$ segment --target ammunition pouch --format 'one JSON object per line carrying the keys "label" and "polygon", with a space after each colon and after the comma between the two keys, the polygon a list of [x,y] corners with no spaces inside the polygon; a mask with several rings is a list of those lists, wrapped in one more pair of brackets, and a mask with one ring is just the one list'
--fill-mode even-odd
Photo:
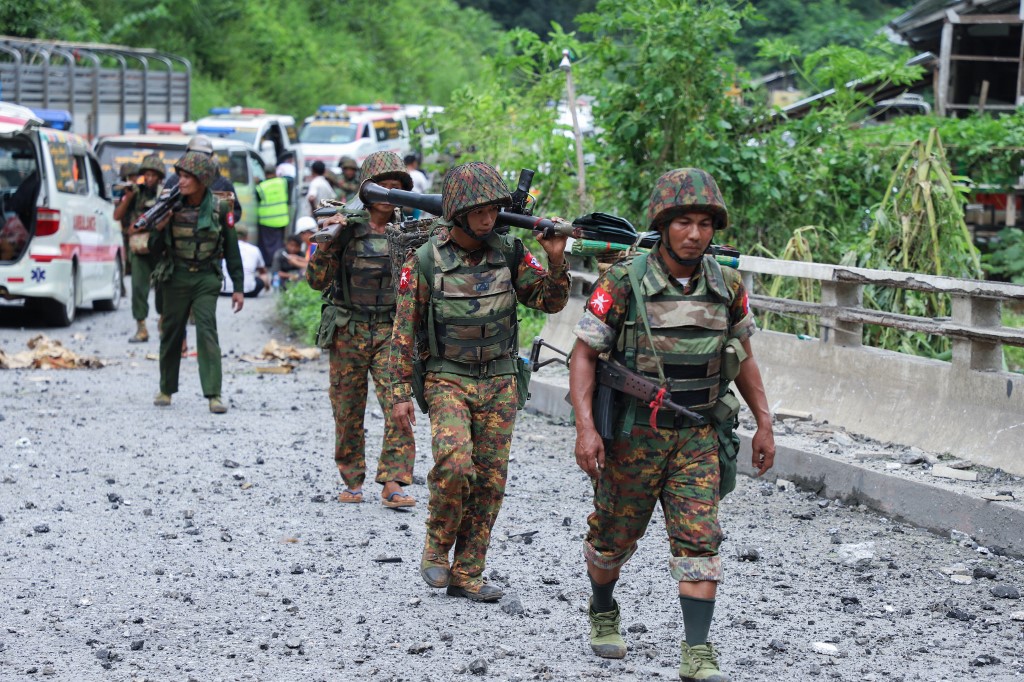
{"label": "ammunition pouch", "polygon": [[172,258],[166,256],[157,263],[152,272],[150,280],[153,285],[156,285],[170,281],[172,277],[174,269],[174,264]]}
{"label": "ammunition pouch", "polygon": [[335,305],[325,303],[322,307],[321,316],[321,322],[318,330],[316,344],[319,348],[329,350],[332,346],[335,333],[338,327],[348,325],[352,318],[350,311]]}
{"label": "ammunition pouch", "polygon": [[718,437],[719,443],[720,484],[719,493],[720,499],[733,490],[736,485],[737,459],[740,443],[739,437],[736,433],[740,403],[732,390],[725,390],[708,415]]}

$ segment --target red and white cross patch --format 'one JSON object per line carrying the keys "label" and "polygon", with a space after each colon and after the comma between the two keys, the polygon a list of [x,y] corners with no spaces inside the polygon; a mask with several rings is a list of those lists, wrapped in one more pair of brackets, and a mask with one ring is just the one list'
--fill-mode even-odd
{"label": "red and white cross patch", "polygon": [[598,287],[593,292],[587,304],[588,309],[596,316],[603,321],[607,315],[612,305],[613,300],[609,294],[602,288]]}

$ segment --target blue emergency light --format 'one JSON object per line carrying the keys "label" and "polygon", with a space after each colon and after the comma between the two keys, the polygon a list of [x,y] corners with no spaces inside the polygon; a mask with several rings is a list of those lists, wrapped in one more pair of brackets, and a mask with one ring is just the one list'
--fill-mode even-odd
{"label": "blue emergency light", "polygon": [[227,115],[231,114],[231,109],[228,107],[214,107],[209,110],[210,115]]}
{"label": "blue emergency light", "polygon": [[318,111],[327,113],[331,113],[344,112],[346,109],[346,105],[321,105],[318,109]]}
{"label": "blue emergency light", "polygon": [[232,134],[236,132],[235,127],[229,126],[201,125],[196,128],[197,133],[201,134],[224,135]]}
{"label": "blue emergency light", "polygon": [[73,120],[71,112],[66,110],[38,108],[31,108],[32,112],[38,117],[43,120],[45,126],[54,129],[66,131],[71,129]]}

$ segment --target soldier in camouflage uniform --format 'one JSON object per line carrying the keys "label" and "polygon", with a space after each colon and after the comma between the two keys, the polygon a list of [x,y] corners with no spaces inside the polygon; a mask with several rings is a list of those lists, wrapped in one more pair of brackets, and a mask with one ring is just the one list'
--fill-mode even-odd
{"label": "soldier in camouflage uniform", "polygon": [[[622,565],[631,557],[657,503],[661,503],[671,548],[670,572],[678,584],[685,630],[679,675],[682,679],[720,682],[730,679],[719,671],[716,651],[708,639],[718,581],[723,578],[718,549],[722,536],[717,518],[719,496],[735,483],[720,474],[719,425],[732,419],[740,404],[726,389],[731,378],[755,416],[758,428],[752,442],[753,465],[762,474],[772,466],[775,449],[770,415],[761,377],[748,341],[756,328],[738,271],[719,265],[707,251],[716,230],[728,225],[728,212],[713,177],[699,169],[676,169],[658,179],[648,207],[649,228],[660,232],[660,239],[651,252],[614,264],[597,282],[578,326],[570,371],[570,396],[576,415],[577,437],[575,448],[577,463],[593,480],[595,492],[584,549],[593,595],[590,608],[592,650],[601,657],[622,658],[627,650],[619,631],[619,607],[612,595]],[[707,416],[711,423],[701,425],[619,395],[614,441],[604,443],[595,428],[592,408],[597,358],[602,352],[652,379],[670,392],[673,401]]]}
{"label": "soldier in camouflage uniform", "polygon": [[347,156],[343,156],[339,161],[341,172],[340,176],[330,171],[325,172],[325,176],[330,184],[340,193],[340,199],[346,203],[350,202],[357,197],[360,184],[358,174],[359,166],[354,158]]}
{"label": "soldier in camouflage uniform", "polygon": [[226,194],[214,194],[210,189],[218,169],[209,156],[199,152],[189,151],[175,164],[181,195],[180,203],[150,234],[149,247],[154,256],[161,259],[154,273],[154,279],[159,282],[164,300],[163,324],[160,347],[160,391],[154,400],[156,406],[170,406],[172,396],[177,390],[182,346],[190,309],[195,318],[199,372],[204,396],[208,398],[210,411],[219,414],[228,411],[221,399],[222,370],[220,349],[216,323],[216,304],[221,287],[221,258],[225,260],[233,285],[232,308],[237,314],[243,307],[243,268],[234,227],[233,198]]}
{"label": "soldier in camouflage uniform", "polygon": [[449,595],[490,602],[500,599],[503,591],[482,578],[490,535],[503,498],[514,420],[527,386],[518,355],[517,302],[551,314],[560,311],[567,302],[570,282],[564,257],[565,237],[541,239],[551,269],[547,272],[518,238],[492,232],[500,206],[510,206],[511,197],[496,169],[476,161],[451,169],[442,182],[443,227],[407,261],[401,275],[391,359],[394,377],[394,420],[411,435],[415,417],[412,400],[415,381],[418,400],[430,415],[434,464],[428,478],[430,494],[425,547],[420,574],[430,587],[446,587]]}
{"label": "soldier in camouflage uniform", "polygon": [[[124,271],[125,275],[131,276],[131,263],[129,243],[129,229],[131,225],[128,221],[127,211],[124,216],[119,219],[121,227],[123,243],[123,250],[122,254]],[[126,185],[136,184],[137,179],[139,175],[139,164],[132,162],[126,162],[120,167],[119,178]],[[122,281],[122,295],[126,294],[125,293],[124,285]],[[123,200],[124,194],[117,200]],[[127,193],[127,187],[124,192]]]}
{"label": "soldier in camouflage uniform", "polygon": [[[146,342],[149,338],[146,322],[149,312],[148,302],[150,287],[150,278],[158,259],[148,249],[149,231],[145,229],[135,230],[133,226],[137,218],[155,205],[161,190],[161,183],[166,175],[165,165],[158,154],[150,154],[143,159],[138,169],[144,178],[143,185],[130,184],[114,211],[114,219],[128,224],[128,246],[131,264],[132,300],[132,314],[137,324],[136,334],[128,339],[130,343]],[[155,294],[155,307],[158,314],[162,312],[161,296],[157,290]]]}
{"label": "soldier in camouflage uniform", "polygon": [[[336,423],[335,462],[345,486],[337,500],[347,503],[362,502],[366,467],[364,418],[368,385],[367,374],[372,375],[378,400],[386,419],[384,439],[375,480],[383,485],[382,503],[391,508],[414,506],[415,500],[402,487],[411,484],[415,454],[414,439],[397,428],[391,418],[391,387],[388,364],[395,307],[395,298],[385,226],[399,218],[395,206],[375,202],[367,206],[368,218],[360,220],[337,215],[325,220],[325,225],[337,223],[344,225],[331,244],[320,246],[313,254],[306,271],[307,280],[311,287],[325,292],[318,345],[330,351],[330,397]],[[392,152],[375,152],[365,159],[359,178],[360,182],[372,181],[388,189],[411,189],[412,182],[401,160]]]}

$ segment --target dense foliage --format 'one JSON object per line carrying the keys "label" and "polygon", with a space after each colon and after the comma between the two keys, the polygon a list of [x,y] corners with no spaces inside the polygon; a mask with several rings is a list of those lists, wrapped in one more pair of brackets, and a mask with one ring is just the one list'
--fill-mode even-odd
{"label": "dense foliage", "polygon": [[493,19],[477,10],[460,8],[451,0],[422,3],[415,0],[379,0],[375,2],[298,0],[125,0],[115,3],[92,0],[28,0],[20,3],[0,3],[0,25],[17,35],[103,42],[155,48],[187,57],[194,64],[192,115],[203,115],[211,106],[244,103],[303,116],[312,113],[319,104],[368,101],[445,102],[457,85],[477,80],[479,58],[499,36]]}

